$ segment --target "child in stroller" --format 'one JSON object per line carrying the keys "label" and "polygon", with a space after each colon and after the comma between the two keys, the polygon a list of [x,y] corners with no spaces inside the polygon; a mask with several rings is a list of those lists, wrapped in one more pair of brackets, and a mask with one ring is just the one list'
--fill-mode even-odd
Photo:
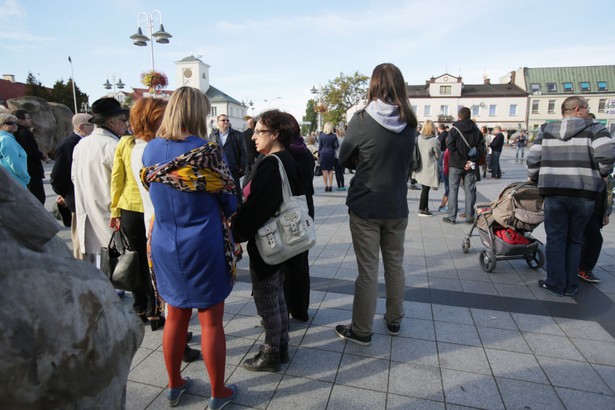
{"label": "child in stroller", "polygon": [[531,232],[544,221],[543,202],[543,197],[539,194],[537,186],[531,181],[526,182],[515,182],[505,187],[494,202],[483,204],[477,204],[475,208],[476,219],[469,232],[464,238],[462,244],[463,253],[467,253],[470,247],[470,238],[475,228],[478,228],[479,237],[486,248],[479,254],[479,261],[482,269],[486,272],[494,271],[497,260],[524,259],[531,268],[538,269],[544,265],[545,258],[542,250],[539,246],[540,242],[531,236]]}

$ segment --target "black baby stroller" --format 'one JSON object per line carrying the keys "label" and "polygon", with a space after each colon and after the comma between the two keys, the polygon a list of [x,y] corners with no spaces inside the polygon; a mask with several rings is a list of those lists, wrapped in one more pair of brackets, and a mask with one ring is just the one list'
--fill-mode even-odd
{"label": "black baby stroller", "polygon": [[532,269],[540,269],[544,264],[545,258],[543,252],[539,246],[540,242],[531,236],[531,232],[544,221],[543,203],[544,199],[539,193],[537,186],[531,182],[516,182],[505,187],[494,202],[475,206],[475,221],[462,243],[462,252],[467,253],[470,247],[470,238],[476,226],[482,243],[487,248],[480,252],[479,259],[481,267],[485,272],[493,271],[498,260],[524,259]]}

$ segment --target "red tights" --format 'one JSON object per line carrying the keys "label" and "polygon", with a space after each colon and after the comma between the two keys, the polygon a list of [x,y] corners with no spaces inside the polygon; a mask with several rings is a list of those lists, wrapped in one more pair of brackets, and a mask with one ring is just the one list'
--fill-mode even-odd
{"label": "red tights", "polygon": [[[206,309],[198,309],[198,316],[201,327],[201,347],[204,360],[212,388],[212,397],[223,398],[230,396],[233,392],[224,386],[226,354],[226,343],[223,323],[224,301],[214,306]],[[181,376],[181,369],[182,357],[186,344],[186,336],[192,312],[190,308],[178,308],[168,305],[168,311],[163,336],[163,352],[169,380],[169,388],[181,387],[185,383]]]}

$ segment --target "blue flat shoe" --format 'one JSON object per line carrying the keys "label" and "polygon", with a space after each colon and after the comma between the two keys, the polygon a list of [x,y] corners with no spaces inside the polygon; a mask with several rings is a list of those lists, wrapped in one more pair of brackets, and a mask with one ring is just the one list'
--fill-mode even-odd
{"label": "blue flat shoe", "polygon": [[191,383],[191,379],[189,377],[185,377],[186,383],[179,387],[173,388],[169,388],[167,392],[167,396],[168,402],[170,407],[175,407],[178,405],[180,398],[183,393],[187,391]]}
{"label": "blue flat shoe", "polygon": [[233,384],[229,384],[227,387],[233,391],[232,395],[226,398],[218,398],[210,397],[208,404],[208,408],[211,410],[218,410],[223,408],[227,405],[232,402],[232,401],[236,396],[238,391],[237,386]]}

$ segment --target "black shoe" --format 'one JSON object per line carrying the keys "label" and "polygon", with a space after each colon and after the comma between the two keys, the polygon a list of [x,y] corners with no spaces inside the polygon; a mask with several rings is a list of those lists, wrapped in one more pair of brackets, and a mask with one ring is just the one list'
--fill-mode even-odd
{"label": "black shoe", "polygon": [[281,344],[280,347],[280,362],[283,364],[285,364],[289,362],[290,360],[288,350],[288,344]]}
{"label": "black shoe", "polygon": [[540,287],[557,296],[564,296],[564,294],[556,291],[555,289],[545,283],[545,280],[539,280],[538,283],[539,287]]}
{"label": "black shoe", "polygon": [[419,210],[418,213],[419,216],[428,217],[433,216],[433,213],[428,210]]}
{"label": "black shoe", "polygon": [[308,322],[310,318],[308,313],[303,313],[291,312],[290,315],[292,318],[298,321],[304,322]]}
{"label": "black shoe", "polygon": [[415,184],[411,184],[410,189],[411,190],[421,190],[421,188],[418,188]]}
{"label": "black shoe", "polygon": [[254,357],[250,359],[246,359],[243,363],[243,367],[249,371],[264,372],[277,372],[281,369],[280,352],[267,352],[261,351],[254,356]]}
{"label": "black shoe", "polygon": [[165,318],[161,316],[156,320],[149,320],[151,329],[153,331],[155,331],[162,328],[164,326],[165,322]]}
{"label": "black shoe", "polygon": [[366,336],[359,336],[355,334],[352,330],[352,325],[336,325],[336,332],[339,337],[343,339],[363,346],[367,346],[371,345],[372,335]]}
{"label": "black shoe", "polygon": [[388,333],[389,335],[394,336],[398,335],[400,331],[400,325],[394,325],[390,324],[385,320],[384,320],[387,327]]}
{"label": "black shoe", "polygon": [[193,332],[188,330],[187,335],[186,343],[188,343],[192,340],[193,336]]}
{"label": "black shoe", "polygon": [[190,363],[200,359],[201,357],[201,352],[198,350],[190,348],[186,343],[186,346],[184,352],[182,356],[182,361],[186,363]]}
{"label": "black shoe", "polygon": [[563,294],[565,296],[575,296],[578,292],[578,286],[577,288],[573,288],[569,290],[565,290]]}
{"label": "black shoe", "polygon": [[470,225],[474,224],[475,220],[474,216],[466,219],[466,224],[470,224]]}
{"label": "black shoe", "polygon": [[442,218],[443,222],[451,224],[456,224],[456,223],[455,219],[453,219],[447,216]]}

